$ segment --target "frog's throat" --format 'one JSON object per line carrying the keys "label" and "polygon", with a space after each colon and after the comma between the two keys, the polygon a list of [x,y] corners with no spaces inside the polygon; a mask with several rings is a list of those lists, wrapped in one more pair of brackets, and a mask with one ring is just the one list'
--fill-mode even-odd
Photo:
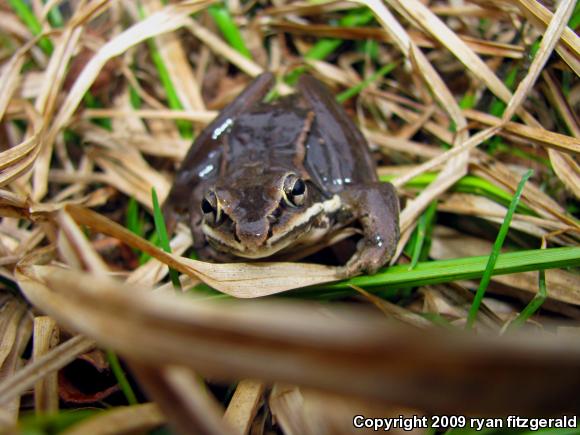
{"label": "frog's throat", "polygon": [[343,203],[338,195],[334,195],[333,197],[325,201],[313,204],[292,221],[292,226],[288,228],[286,232],[269,237],[264,244],[255,249],[251,249],[238,241],[229,239],[225,240],[221,238],[218,232],[204,222],[202,225],[202,229],[208,240],[216,249],[231,253],[237,256],[252,259],[257,259],[271,256],[280,251],[311,237],[309,233],[310,227],[313,221],[322,214],[329,214],[337,212]]}

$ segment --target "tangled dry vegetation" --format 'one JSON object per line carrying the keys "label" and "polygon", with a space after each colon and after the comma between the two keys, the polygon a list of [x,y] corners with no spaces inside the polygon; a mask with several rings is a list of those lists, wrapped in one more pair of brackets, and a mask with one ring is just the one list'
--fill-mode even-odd
{"label": "tangled dry vegetation", "polygon": [[[132,374],[129,384],[139,385],[136,398],[118,376],[130,406],[120,397],[94,394],[91,401],[116,407],[67,426],[67,433],[103,433],[145,431],[168,422],[181,433],[309,433],[350,433],[353,414],[473,413],[480,414],[579,412],[580,354],[573,322],[580,318],[580,276],[572,269],[549,269],[539,279],[537,269],[579,265],[578,198],[580,192],[578,107],[580,103],[580,39],[566,23],[579,21],[575,1],[497,0],[362,0],[355,2],[227,1],[226,6],[206,0],[165,3],[161,0],[0,2],[1,55],[0,254],[0,428],[15,431],[21,416],[32,409],[46,420],[28,419],[29,424],[58,420],[59,392],[62,406],[80,408],[63,399],[63,381],[55,372],[95,348],[117,351]],[[394,272],[292,294],[311,301],[265,295],[336,280],[334,268],[315,264],[285,263],[219,265],[190,260],[191,234],[180,226],[171,239],[172,255],[146,241],[154,234],[151,191],[165,198],[176,168],[196,134],[257,75],[266,69],[277,73],[280,93],[291,92],[290,77],[308,70],[337,92],[373,146],[382,179],[392,179],[402,197],[401,240]],[[516,255],[499,259],[496,272],[533,271],[493,276],[474,326],[477,333],[443,334],[450,329],[462,329],[473,301],[480,272],[467,273],[468,265],[458,266],[456,283],[439,260],[488,255],[524,171],[534,169],[511,222],[507,249]],[[549,292],[541,312],[525,324],[526,336],[504,334],[511,322],[544,284]],[[168,279],[168,266],[179,272],[184,295],[176,295]],[[419,281],[425,263],[442,268]],[[228,383],[238,382],[234,395],[220,391]],[[407,264],[416,257],[422,261],[414,268]]]}

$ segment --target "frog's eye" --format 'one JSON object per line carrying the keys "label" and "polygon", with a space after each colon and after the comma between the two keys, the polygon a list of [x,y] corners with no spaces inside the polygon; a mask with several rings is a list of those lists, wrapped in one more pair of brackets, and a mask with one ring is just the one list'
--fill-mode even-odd
{"label": "frog's eye", "polygon": [[306,187],[306,183],[300,178],[295,175],[291,175],[286,178],[284,185],[284,199],[287,204],[295,207],[303,205],[305,201],[307,188]]}
{"label": "frog's eye", "polygon": [[201,202],[201,209],[205,220],[208,224],[213,225],[220,223],[222,213],[217,200],[216,194],[213,192],[209,192]]}

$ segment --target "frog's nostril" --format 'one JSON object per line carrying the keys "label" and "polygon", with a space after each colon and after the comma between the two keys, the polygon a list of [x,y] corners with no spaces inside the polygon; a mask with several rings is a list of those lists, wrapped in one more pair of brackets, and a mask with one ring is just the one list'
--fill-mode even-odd
{"label": "frog's nostril", "polygon": [[263,244],[267,238],[269,226],[266,218],[261,220],[253,221],[249,221],[242,224],[238,224],[236,227],[236,235],[238,240],[244,245],[248,247],[257,247]]}

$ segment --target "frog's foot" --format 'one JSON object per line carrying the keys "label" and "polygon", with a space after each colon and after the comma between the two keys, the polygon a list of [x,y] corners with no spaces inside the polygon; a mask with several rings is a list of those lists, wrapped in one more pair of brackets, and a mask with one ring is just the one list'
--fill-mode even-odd
{"label": "frog's foot", "polygon": [[393,257],[399,238],[399,203],[393,186],[389,183],[375,183],[362,186],[354,190],[349,191],[345,199],[350,202],[353,210],[358,210],[357,217],[363,229],[363,238],[358,242],[356,251],[351,258],[342,269],[341,273],[348,277],[358,275],[362,273],[374,274]]}
{"label": "frog's foot", "polygon": [[361,274],[374,274],[391,259],[394,253],[387,244],[387,242],[378,235],[373,239],[362,238],[357,245],[357,250],[343,268],[344,275],[349,277]]}

